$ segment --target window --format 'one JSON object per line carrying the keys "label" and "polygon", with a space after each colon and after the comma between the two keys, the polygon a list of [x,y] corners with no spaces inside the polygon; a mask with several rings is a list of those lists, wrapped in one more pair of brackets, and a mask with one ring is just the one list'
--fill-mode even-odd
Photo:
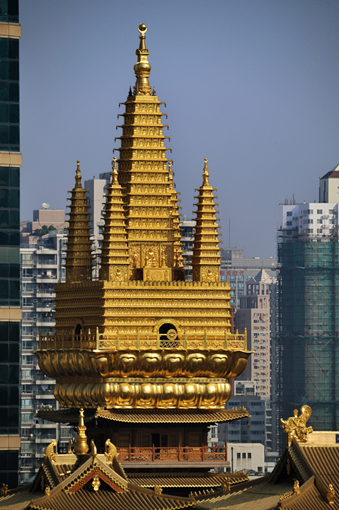
{"label": "window", "polygon": [[287,214],[287,216],[292,216],[292,211],[288,211]]}
{"label": "window", "polygon": [[119,434],[119,446],[124,447],[128,447],[130,443],[130,434]]}
{"label": "window", "polygon": [[318,209],[317,212],[317,214],[321,214],[324,212],[320,209]]}
{"label": "window", "polygon": [[251,455],[250,451],[247,455],[247,458],[250,459],[251,459]]}
{"label": "window", "polygon": [[288,226],[292,226],[292,221],[287,221],[286,224]]}
{"label": "window", "polygon": [[240,459],[241,458],[241,454],[239,453],[237,453],[237,459]]}
{"label": "window", "polygon": [[246,453],[242,453],[242,458],[245,459],[246,459]]}

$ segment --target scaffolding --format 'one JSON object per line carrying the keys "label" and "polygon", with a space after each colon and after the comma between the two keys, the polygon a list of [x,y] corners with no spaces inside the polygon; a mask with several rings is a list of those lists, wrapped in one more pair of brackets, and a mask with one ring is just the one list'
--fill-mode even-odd
{"label": "scaffolding", "polygon": [[337,234],[319,237],[302,235],[286,236],[286,231],[281,230],[278,235],[278,260],[280,264],[280,273],[278,277],[278,337],[280,357],[279,370],[279,386],[280,416],[285,418],[292,415],[293,409],[299,408],[304,404],[310,405],[312,409],[311,423],[317,430],[339,430],[339,368],[339,247]]}

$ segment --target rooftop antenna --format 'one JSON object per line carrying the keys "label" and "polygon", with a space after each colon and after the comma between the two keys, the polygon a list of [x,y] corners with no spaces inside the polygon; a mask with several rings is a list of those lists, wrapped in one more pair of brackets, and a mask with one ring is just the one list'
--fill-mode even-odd
{"label": "rooftop antenna", "polygon": [[45,202],[43,204],[42,202],[42,207],[45,209],[49,209],[51,207],[50,204],[49,204]]}

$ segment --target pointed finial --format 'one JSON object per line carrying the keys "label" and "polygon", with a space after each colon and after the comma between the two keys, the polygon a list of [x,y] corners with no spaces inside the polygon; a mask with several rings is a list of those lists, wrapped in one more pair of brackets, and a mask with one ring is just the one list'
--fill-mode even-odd
{"label": "pointed finial", "polygon": [[77,456],[86,454],[87,453],[89,448],[87,442],[86,430],[87,428],[84,423],[84,410],[82,407],[79,411],[79,423],[77,429],[78,434],[75,439],[75,445],[74,450]]}
{"label": "pointed finial", "polygon": [[116,163],[117,159],[114,155],[112,162],[112,184],[116,184],[118,181],[118,176],[117,165]]}
{"label": "pointed finial", "polygon": [[209,179],[208,181],[209,175],[209,170],[207,166],[208,159],[206,158],[204,158],[204,162],[203,177],[203,184],[205,184],[209,185]]}
{"label": "pointed finial", "polygon": [[151,71],[151,67],[147,59],[149,52],[146,48],[145,41],[147,28],[145,24],[141,23],[138,28],[140,34],[139,38],[140,40],[139,49],[136,50],[136,54],[138,58],[137,62],[134,66],[135,74],[137,79],[133,91],[134,95],[140,94],[143,95],[151,95],[151,88],[148,79]]}
{"label": "pointed finial", "polygon": [[76,184],[75,187],[81,187],[81,175],[80,166],[80,162],[81,161],[77,160],[77,167],[75,179]]}

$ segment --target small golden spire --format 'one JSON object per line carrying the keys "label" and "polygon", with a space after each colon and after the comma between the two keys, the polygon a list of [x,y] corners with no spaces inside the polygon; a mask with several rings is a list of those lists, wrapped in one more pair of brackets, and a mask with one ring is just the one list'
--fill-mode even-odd
{"label": "small golden spire", "polygon": [[87,442],[86,430],[87,428],[84,423],[84,411],[82,407],[79,412],[79,423],[77,429],[78,434],[75,439],[75,445],[74,450],[77,456],[81,455],[85,455],[88,451],[89,448]]}
{"label": "small golden spire", "polygon": [[204,162],[203,177],[203,184],[205,185],[209,185],[209,170],[207,166],[208,159],[206,158],[204,158]]}
{"label": "small golden spire", "polygon": [[75,185],[76,188],[81,187],[81,175],[80,166],[80,162],[81,161],[77,160],[77,167],[75,179],[76,184]]}
{"label": "small golden spire", "polygon": [[145,41],[147,28],[145,24],[141,23],[138,28],[140,34],[139,38],[140,40],[139,49],[136,50],[136,54],[138,58],[138,62],[134,66],[135,73],[136,77],[136,83],[133,90],[134,95],[151,95],[151,88],[148,79],[150,74],[151,68],[147,58],[149,54],[149,50],[146,49]]}
{"label": "small golden spire", "polygon": [[117,165],[116,163],[117,159],[114,155],[112,163],[112,173],[111,171],[112,178],[112,182],[113,184],[117,184],[118,182],[118,176]]}

